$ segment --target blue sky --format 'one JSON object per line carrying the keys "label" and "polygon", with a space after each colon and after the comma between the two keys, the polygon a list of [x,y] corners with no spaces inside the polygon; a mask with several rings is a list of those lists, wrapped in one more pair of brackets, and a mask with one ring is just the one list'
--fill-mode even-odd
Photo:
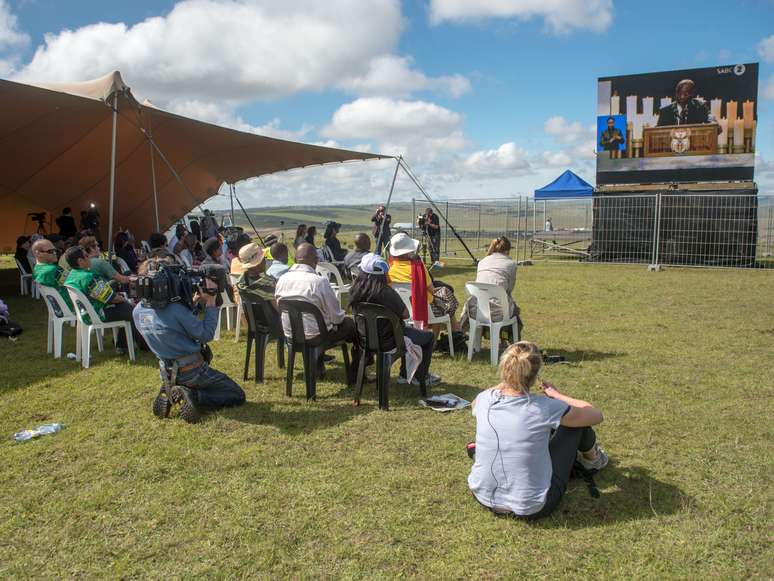
{"label": "blue sky", "polygon": [[[0,0],[0,56],[3,76],[30,81],[89,79],[119,68],[137,97],[188,115],[250,131],[313,142],[404,154],[437,197],[490,197],[528,193],[570,167],[593,184],[596,77],[760,61],[757,181],[764,192],[774,190],[774,0],[742,0],[732,3],[687,0],[678,4],[656,0],[645,3],[608,0],[404,0],[331,0],[323,4],[312,0],[205,0],[116,2],[33,0]],[[380,200],[392,169],[379,163],[287,173],[239,185],[248,205]],[[397,195],[410,198],[413,193],[404,179]]]}

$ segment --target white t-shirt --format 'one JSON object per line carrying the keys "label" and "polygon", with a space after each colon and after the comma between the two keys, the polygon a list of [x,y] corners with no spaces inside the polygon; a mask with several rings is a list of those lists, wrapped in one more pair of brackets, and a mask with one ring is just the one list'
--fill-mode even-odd
{"label": "white t-shirt", "polygon": [[469,487],[481,504],[491,508],[496,507],[524,516],[537,513],[543,507],[551,481],[552,467],[549,451],[550,431],[558,428],[562,417],[571,407],[562,401],[539,395],[507,396],[496,390],[488,390],[480,393],[476,399],[473,414],[476,419],[476,448],[475,461],[468,478]]}

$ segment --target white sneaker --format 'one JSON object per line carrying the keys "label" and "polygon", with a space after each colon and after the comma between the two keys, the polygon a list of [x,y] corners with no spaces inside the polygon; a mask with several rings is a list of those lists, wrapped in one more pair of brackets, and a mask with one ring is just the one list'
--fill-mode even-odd
{"label": "white sneaker", "polygon": [[577,461],[587,470],[601,470],[608,465],[609,458],[602,448],[595,442],[594,448],[598,454],[594,460],[587,460],[579,450],[577,453]]}

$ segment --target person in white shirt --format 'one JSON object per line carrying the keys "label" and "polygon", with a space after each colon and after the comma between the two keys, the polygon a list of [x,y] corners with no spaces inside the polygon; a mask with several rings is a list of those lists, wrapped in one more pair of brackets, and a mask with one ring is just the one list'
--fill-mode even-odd
{"label": "person in white shirt", "polygon": [[178,243],[183,239],[187,232],[186,226],[182,224],[178,224],[175,229],[175,233],[170,240],[167,246],[167,249],[170,254],[175,254],[175,249]]}
{"label": "person in white shirt", "polygon": [[[318,262],[317,250],[310,244],[304,243],[298,246],[295,255],[295,264],[277,280],[275,296],[278,302],[285,299],[306,301],[316,306],[320,311],[327,328],[330,342],[335,343],[342,340],[351,343],[356,343],[356,328],[353,320],[346,316],[333,289],[326,277],[319,276],[315,269]],[[319,335],[318,325],[311,315],[304,314],[304,328],[306,338],[313,339]],[[286,313],[282,313],[283,331],[288,338],[292,335],[289,318]],[[358,357],[354,356],[352,361],[359,361]]]}

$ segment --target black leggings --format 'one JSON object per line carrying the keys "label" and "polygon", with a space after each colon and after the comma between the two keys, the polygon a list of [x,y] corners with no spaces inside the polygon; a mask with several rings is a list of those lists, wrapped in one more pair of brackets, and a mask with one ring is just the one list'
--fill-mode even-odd
{"label": "black leggings", "polygon": [[592,449],[596,441],[596,435],[591,427],[575,428],[560,426],[551,439],[549,445],[549,450],[552,466],[552,473],[551,484],[546,497],[546,501],[542,509],[536,513],[522,518],[529,520],[536,520],[550,515],[559,505],[566,489],[576,457],[577,451],[586,452]]}

